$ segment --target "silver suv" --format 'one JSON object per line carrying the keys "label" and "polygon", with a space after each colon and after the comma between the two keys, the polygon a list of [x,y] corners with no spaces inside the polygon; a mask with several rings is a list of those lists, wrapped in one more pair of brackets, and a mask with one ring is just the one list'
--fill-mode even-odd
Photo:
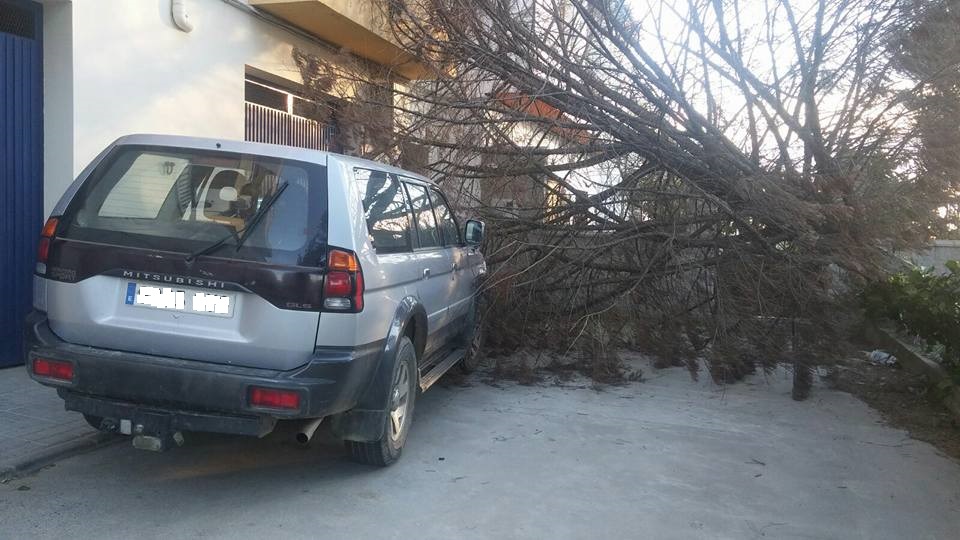
{"label": "silver suv", "polygon": [[297,420],[301,442],[308,441],[324,417],[355,460],[384,466],[398,459],[409,430],[416,396],[464,358],[476,333],[474,294],[486,267],[479,250],[484,224],[469,219],[462,229],[443,194],[426,178],[393,167],[332,153],[272,145],[156,135],[134,135],[118,139],[84,170],[60,201],[42,230],[35,274],[34,309],[27,322],[26,367],[34,380],[57,389],[68,410],[80,411],[95,428],[134,436],[135,447],[158,450],[182,443],[184,430],[265,436],[282,420]]}

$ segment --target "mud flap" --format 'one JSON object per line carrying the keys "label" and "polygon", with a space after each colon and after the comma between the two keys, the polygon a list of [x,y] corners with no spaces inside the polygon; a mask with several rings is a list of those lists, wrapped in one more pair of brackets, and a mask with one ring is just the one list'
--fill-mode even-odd
{"label": "mud flap", "polygon": [[370,442],[380,440],[383,430],[383,426],[386,421],[386,410],[363,410],[355,408],[340,414],[334,415],[331,420],[331,428],[334,434],[341,439],[360,442]]}
{"label": "mud flap", "polygon": [[384,349],[380,355],[377,367],[369,384],[362,394],[355,408],[333,416],[330,420],[333,433],[338,437],[347,440],[361,442],[377,441],[381,438],[386,417],[390,386],[400,340],[409,322],[414,320],[425,333],[426,329],[426,313],[422,305],[412,298],[407,296],[399,305],[389,330]]}

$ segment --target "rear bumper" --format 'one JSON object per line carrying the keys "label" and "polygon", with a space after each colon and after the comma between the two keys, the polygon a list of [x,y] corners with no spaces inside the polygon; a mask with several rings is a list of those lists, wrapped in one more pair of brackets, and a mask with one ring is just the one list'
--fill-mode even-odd
{"label": "rear bumper", "polygon": [[277,418],[265,416],[228,414],[182,410],[148,406],[82,394],[61,388],[57,391],[64,400],[66,409],[107,419],[116,431],[119,420],[130,420],[137,430],[130,434],[166,434],[178,431],[211,432],[254,436],[261,437],[270,433],[276,424]]}
{"label": "rear bumper", "polygon": [[[64,342],[52,332],[43,313],[35,312],[28,316],[25,337],[26,365],[31,378],[42,384],[56,388],[65,401],[67,409],[109,418],[117,418],[116,414],[160,414],[173,418],[170,422],[181,429],[262,435],[270,430],[277,419],[322,417],[345,411],[353,407],[371,379],[378,365],[383,343],[374,343],[358,348],[318,348],[308,364],[289,371],[280,371],[233,366],[103,349]],[[254,386],[298,391],[301,405],[297,410],[266,409],[249,405],[250,388]],[[38,357],[73,363],[73,380],[68,382],[36,376],[31,372],[32,361]]]}

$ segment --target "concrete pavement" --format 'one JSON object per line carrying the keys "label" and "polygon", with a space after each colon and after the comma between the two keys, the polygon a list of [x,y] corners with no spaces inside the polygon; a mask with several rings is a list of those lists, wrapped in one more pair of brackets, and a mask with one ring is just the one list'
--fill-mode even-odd
{"label": "concrete pavement", "polygon": [[29,378],[23,366],[0,368],[0,480],[21,469],[42,463],[61,454],[68,453],[81,448],[95,446],[106,438],[91,428],[79,413],[65,411],[62,400],[58,397],[55,390],[38,384]]}
{"label": "concrete pavement", "polygon": [[499,388],[475,382],[472,387],[435,387],[421,397],[404,457],[392,468],[374,469],[348,463],[334,440],[314,441],[312,449],[296,447],[289,432],[260,440],[206,435],[191,437],[185,447],[159,455],[138,451],[123,443],[59,462],[57,466],[0,486],[0,536],[12,538],[94,537],[99,538],[264,538],[723,538],[954,539],[960,529],[960,464],[938,454],[934,448],[881,424],[877,414],[849,394],[818,388],[808,402],[796,403],[789,398],[789,378],[784,374],[719,389],[707,382],[693,383],[681,369],[646,371],[649,381],[595,392],[584,381],[571,387],[503,385]]}

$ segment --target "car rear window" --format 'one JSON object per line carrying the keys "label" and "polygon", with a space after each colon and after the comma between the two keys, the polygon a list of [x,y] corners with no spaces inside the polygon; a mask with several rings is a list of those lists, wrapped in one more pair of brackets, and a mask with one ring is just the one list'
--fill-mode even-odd
{"label": "car rear window", "polygon": [[[120,146],[113,151],[85,182],[63,216],[62,237],[133,247],[192,253],[224,238],[231,238],[210,256],[317,267],[324,259],[326,244],[326,168],[317,164],[253,155],[168,147]],[[236,240],[260,208],[285,183],[284,189],[237,250]]]}

